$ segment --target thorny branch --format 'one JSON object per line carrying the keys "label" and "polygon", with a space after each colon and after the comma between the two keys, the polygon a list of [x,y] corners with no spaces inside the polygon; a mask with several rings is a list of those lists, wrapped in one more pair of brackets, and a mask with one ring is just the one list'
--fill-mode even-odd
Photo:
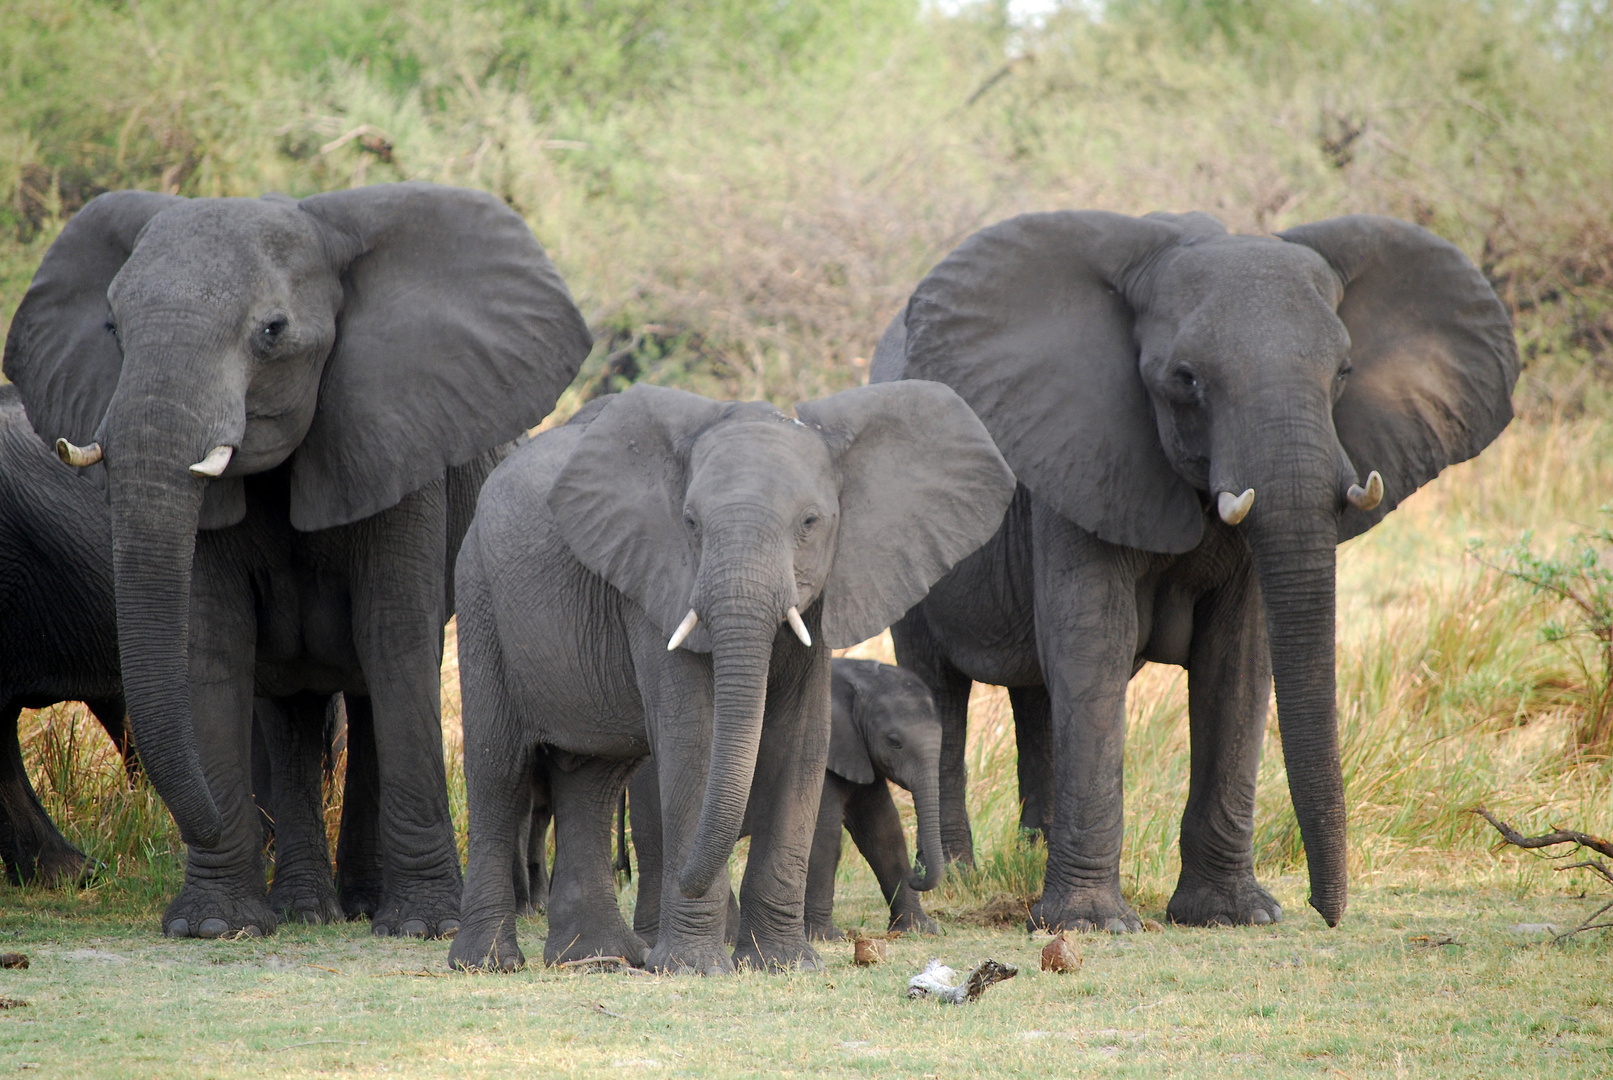
{"label": "thorny branch", "polygon": [[[1613,842],[1593,835],[1559,827],[1548,833],[1533,837],[1525,837],[1509,823],[1499,819],[1482,806],[1475,806],[1471,812],[1481,816],[1501,834],[1503,844],[1526,849],[1539,849],[1567,843],[1576,845],[1573,851],[1560,855],[1548,856],[1554,858],[1571,856],[1583,847],[1613,857]],[[1613,923],[1598,923],[1594,921],[1613,908],[1613,901],[1609,901],[1584,919],[1578,926],[1564,933],[1554,935],[1554,942],[1559,943],[1581,932],[1612,927]],[[1613,870],[1599,859],[1593,859],[1555,867],[1558,872],[1579,869],[1590,869],[1610,884],[1613,884]]]}

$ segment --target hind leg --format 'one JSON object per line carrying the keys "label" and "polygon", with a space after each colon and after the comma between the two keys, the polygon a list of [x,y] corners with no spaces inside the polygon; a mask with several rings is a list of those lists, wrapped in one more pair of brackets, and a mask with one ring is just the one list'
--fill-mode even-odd
{"label": "hind leg", "polygon": [[367,696],[344,694],[346,717],[346,746],[347,760],[343,804],[337,848],[336,882],[340,906],[347,919],[372,918],[379,906],[384,881],[379,831],[379,781],[371,701]]}
{"label": "hind leg", "polygon": [[636,966],[644,964],[646,945],[625,923],[617,906],[612,858],[613,820],[622,790],[641,759],[620,760],[581,758],[551,753],[549,774],[554,807],[556,859],[548,906],[549,929],[544,961],[549,964],[590,956],[620,956]]}
{"label": "hind leg", "polygon": [[40,882],[51,886],[74,883],[93,872],[98,865],[66,840],[57,829],[40,802],[27,774],[21,755],[18,733],[19,703],[6,702],[0,713],[0,857],[4,862],[8,879],[14,884]]}
{"label": "hind leg", "polygon": [[303,693],[283,698],[256,698],[255,710],[269,760],[275,819],[275,865],[268,901],[277,914],[312,925],[343,920],[333,878],[323,808],[326,695]]}

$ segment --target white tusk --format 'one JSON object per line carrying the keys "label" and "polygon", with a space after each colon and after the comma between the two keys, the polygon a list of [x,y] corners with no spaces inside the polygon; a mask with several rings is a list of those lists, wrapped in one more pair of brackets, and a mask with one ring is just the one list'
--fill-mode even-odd
{"label": "white tusk", "polygon": [[692,607],[689,612],[675,630],[667,646],[667,651],[675,651],[687,638],[698,623],[698,615]]}
{"label": "white tusk", "polygon": [[1227,525],[1236,526],[1244,519],[1252,506],[1255,493],[1251,487],[1236,497],[1224,491],[1219,494],[1217,505],[1219,516]]}
{"label": "white tusk", "polygon": [[1352,484],[1347,493],[1347,499],[1352,506],[1363,511],[1371,511],[1379,505],[1383,497],[1384,487],[1382,476],[1376,469],[1369,473],[1365,487]]}
{"label": "white tusk", "polygon": [[803,645],[809,648],[812,646],[812,640],[809,632],[801,617],[797,607],[793,606],[787,612],[788,622]]}
{"label": "white tusk", "polygon": [[99,443],[92,443],[85,447],[78,447],[64,438],[57,438],[54,448],[59,459],[66,464],[77,467],[86,467],[100,462],[104,454]]}
{"label": "white tusk", "polygon": [[233,448],[226,445],[220,445],[212,449],[203,460],[190,466],[189,470],[192,475],[201,478],[217,478],[225,471],[231,459],[233,452]]}

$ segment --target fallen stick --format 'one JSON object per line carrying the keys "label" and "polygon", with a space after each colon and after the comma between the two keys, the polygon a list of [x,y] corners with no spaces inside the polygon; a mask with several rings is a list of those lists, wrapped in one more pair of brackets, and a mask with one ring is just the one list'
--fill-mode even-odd
{"label": "fallen stick", "polygon": [[[1471,812],[1484,818],[1502,837],[1502,844],[1527,849],[1540,849],[1568,843],[1576,844],[1575,851],[1585,847],[1613,858],[1613,842],[1590,834],[1558,828],[1549,833],[1533,837],[1526,837],[1510,824],[1497,818],[1481,805],[1473,808]],[[1566,932],[1553,934],[1553,942],[1559,944],[1577,934],[1591,930],[1613,927],[1613,923],[1595,923],[1596,919],[1613,908],[1613,901],[1609,901],[1586,918],[1576,927]],[[1589,869],[1613,885],[1613,870],[1598,858],[1556,867],[1557,872],[1579,869]],[[1562,856],[1548,854],[1548,858],[1559,858],[1574,854],[1570,852]]]}

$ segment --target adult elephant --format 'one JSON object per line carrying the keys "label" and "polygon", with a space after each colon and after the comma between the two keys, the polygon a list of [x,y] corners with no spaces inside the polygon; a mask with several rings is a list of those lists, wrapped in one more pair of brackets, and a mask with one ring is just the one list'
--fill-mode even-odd
{"label": "adult elephant", "polygon": [[1119,891],[1126,683],[1145,660],[1182,665],[1190,672],[1191,779],[1181,829],[1182,872],[1168,912],[1179,923],[1269,923],[1282,911],[1253,875],[1252,828],[1256,776],[1273,676],[1289,785],[1309,865],[1312,905],[1334,926],[1346,910],[1345,810],[1335,707],[1335,545],[1369,528],[1445,466],[1474,456],[1508,424],[1518,362],[1508,317],[1481,274],[1456,248],[1426,230],[1388,217],[1350,216],[1302,226],[1273,237],[1231,236],[1210,216],[1061,212],[1018,216],[974,234],[924,278],[877,348],[872,379],[924,378],[951,384],[986,423],[1022,485],[997,537],[948,576],[893,629],[898,660],[929,682],[943,716],[943,839],[949,859],[972,856],[963,796],[963,732],[971,679],[1007,686],[1015,713],[1025,826],[1045,830],[1050,848],[1043,895],[1030,920],[1045,927],[1136,929],[1139,921]]}
{"label": "adult elephant", "polygon": [[143,765],[174,816],[188,848],[185,883],[161,920],[169,936],[272,931],[277,921],[265,897],[260,836],[249,793],[252,696],[311,703],[336,691],[372,705],[382,875],[373,920],[376,933],[444,933],[455,927],[461,879],[448,809],[439,731],[440,632],[451,603],[449,563],[496,450],[545,415],[590,348],[589,332],[541,247],[517,215],[485,193],[406,182],[304,198],[187,199],[131,190],[99,196],[72,219],[49,250],[12,323],[3,370],[19,386],[35,428],[68,462],[92,470],[108,489],[116,607],[125,696]]}
{"label": "adult elephant", "polygon": [[[548,902],[547,962],[605,952],[665,970],[716,973],[745,962],[755,967],[817,966],[804,925],[806,878],[830,736],[830,651],[876,634],[996,529],[1013,491],[1013,477],[985,430],[956,393],[930,382],[849,390],[796,408],[799,421],[764,403],[719,402],[669,388],[636,385],[517,450],[487,481],[456,571],[470,841],[463,925],[449,952],[454,966],[512,968],[525,962],[515,938],[516,880],[527,857],[520,832],[531,817],[531,770],[546,767],[556,823],[556,859]],[[633,767],[654,753],[665,865],[657,939],[648,954],[617,911],[610,865],[611,816]],[[730,891],[727,864],[749,806],[752,840],[740,897],[739,945],[731,957],[724,944]],[[921,851],[930,879],[941,870],[939,852]]]}

